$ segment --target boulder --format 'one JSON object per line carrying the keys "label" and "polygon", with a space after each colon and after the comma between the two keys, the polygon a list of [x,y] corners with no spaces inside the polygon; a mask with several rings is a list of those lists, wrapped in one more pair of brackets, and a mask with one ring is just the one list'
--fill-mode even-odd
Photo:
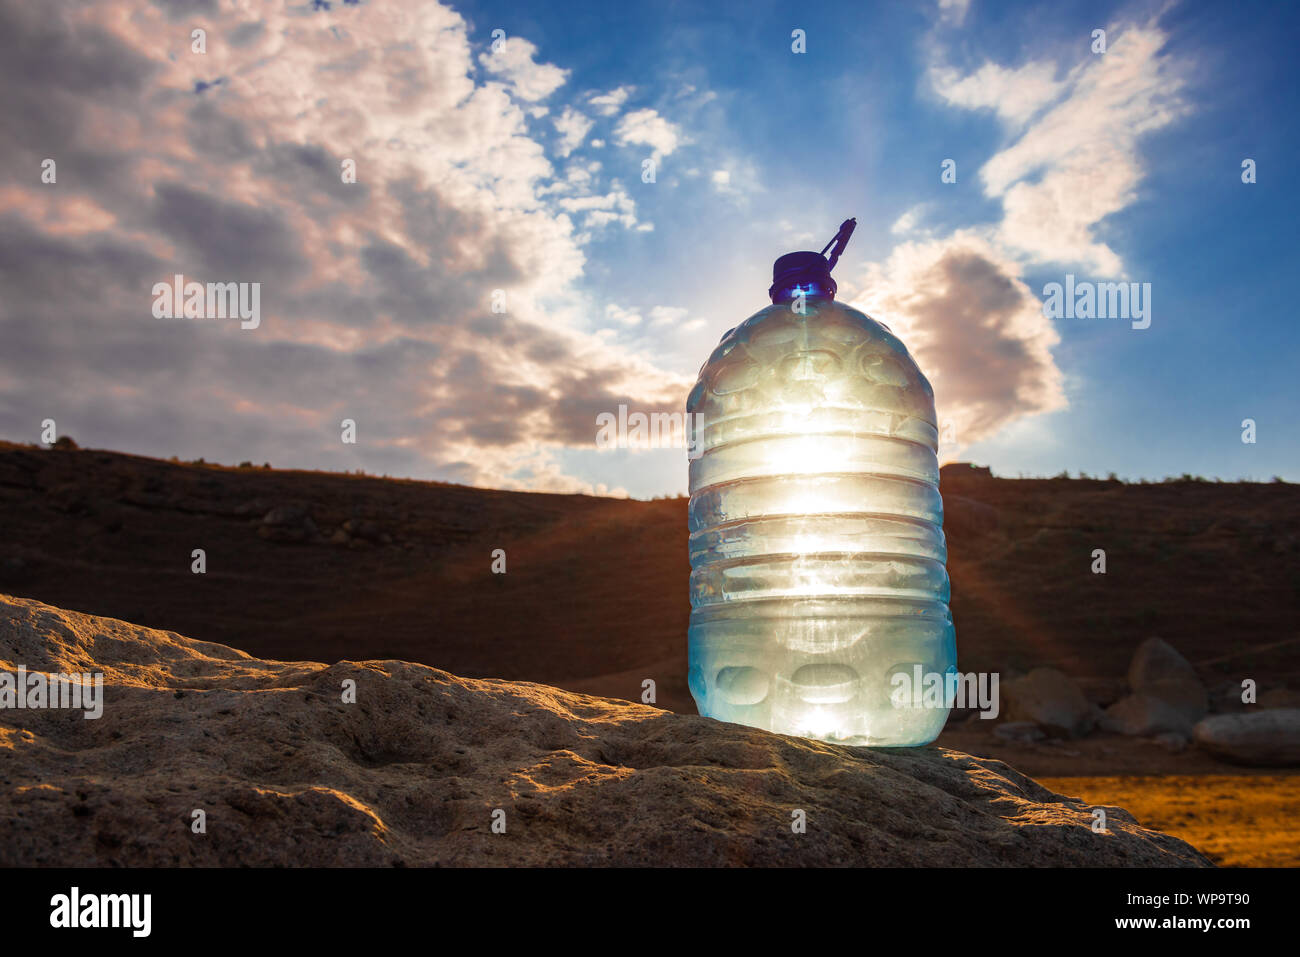
{"label": "boulder", "polygon": [[1198,723],[1194,730],[1194,740],[1199,747],[1215,757],[1226,762],[1251,766],[1286,767],[1300,765],[1300,709],[1269,709],[1239,714],[1210,716]]}
{"label": "boulder", "polygon": [[1032,721],[1051,736],[1080,737],[1091,731],[1096,722],[1097,712],[1074,681],[1059,670],[1044,667],[1034,669],[1024,676],[1004,682],[1000,688],[1007,705],[1007,718],[1011,721]]}
{"label": "boulder", "polygon": [[318,528],[306,509],[298,506],[287,505],[276,507],[268,511],[261,521],[258,531],[259,536],[269,541],[290,543],[314,540],[319,536]]}
{"label": "boulder", "polygon": [[1143,642],[1136,650],[1127,674],[1130,689],[1135,693],[1157,698],[1183,715],[1189,727],[1208,713],[1208,698],[1205,686],[1190,663],[1169,644],[1159,638],[1150,638]]}
{"label": "boulder", "polygon": [[[431,667],[399,661],[284,662],[256,659],[229,647],[0,595],[0,668],[103,674],[103,716],[93,721],[66,710],[0,710],[0,737],[9,753],[0,780],[0,866],[545,865],[568,866],[1208,866],[1207,859],[1180,839],[1141,827],[1121,808],[1106,808],[1107,830],[1094,834],[1092,806],[1052,792],[999,761],[938,748],[880,749],[838,746],[523,682],[463,679]],[[191,831],[194,809],[206,811],[206,834]],[[355,682],[355,704],[344,698]]]}
{"label": "boulder", "polygon": [[1184,713],[1161,699],[1147,694],[1134,694],[1121,699],[1105,711],[1099,723],[1101,730],[1132,736],[1151,737],[1166,733],[1191,736],[1193,724]]}

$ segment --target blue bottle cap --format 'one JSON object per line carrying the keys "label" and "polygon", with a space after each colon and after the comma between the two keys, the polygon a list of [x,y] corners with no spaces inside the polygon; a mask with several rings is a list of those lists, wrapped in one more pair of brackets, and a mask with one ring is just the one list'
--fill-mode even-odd
{"label": "blue bottle cap", "polygon": [[[775,262],[773,268],[773,282],[769,289],[769,294],[774,304],[789,301],[801,293],[806,296],[822,296],[833,299],[838,288],[830,273],[843,251],[856,226],[856,218],[850,218],[842,224],[839,231],[820,253],[809,251],[797,251],[780,256]],[[826,250],[832,250],[830,258],[825,258]]]}

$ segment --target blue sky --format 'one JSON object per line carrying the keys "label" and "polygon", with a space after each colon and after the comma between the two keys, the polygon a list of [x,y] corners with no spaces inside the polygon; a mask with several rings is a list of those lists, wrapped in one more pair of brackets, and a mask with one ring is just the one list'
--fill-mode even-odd
{"label": "blue sky", "polygon": [[[1287,163],[1295,153],[1294,4],[1123,3],[503,4],[276,5],[233,11],[214,3],[54,4],[47,23],[14,3],[0,4],[10,45],[6,207],[0,226],[0,333],[0,435],[29,441],[47,416],[84,444],[152,454],[366,471],[496,486],[651,496],[686,490],[682,450],[595,450],[595,414],[618,408],[679,410],[699,365],[725,331],[763,306],[773,258],[787,250],[821,247],[850,214],[860,226],[837,270],[841,298],[892,325],[933,380],[949,456],[990,464],[998,475],[1075,473],[1300,480],[1296,326],[1290,290],[1299,202]],[[201,280],[261,281],[265,319],[258,328],[153,317],[143,290],[177,272]],[[1077,279],[1151,283],[1151,327],[1134,330],[1125,319],[1046,319],[1041,310],[1044,284]],[[58,185],[35,180],[46,157],[60,160]],[[357,421],[358,443],[339,444],[341,417]],[[355,158],[359,182],[344,185],[333,170]],[[486,308],[493,289],[506,290],[508,314]],[[1257,443],[1241,443],[1242,419],[1257,421]],[[1241,182],[1242,159],[1257,162],[1257,183]],[[18,53],[58,43],[39,64]],[[206,29],[207,50],[195,54],[190,30]],[[805,30],[807,53],[791,52],[793,29]],[[943,160],[956,162],[956,183],[941,182]],[[1106,52],[1092,51],[1094,29],[1106,29]],[[644,160],[655,161],[655,182],[642,182]]]}

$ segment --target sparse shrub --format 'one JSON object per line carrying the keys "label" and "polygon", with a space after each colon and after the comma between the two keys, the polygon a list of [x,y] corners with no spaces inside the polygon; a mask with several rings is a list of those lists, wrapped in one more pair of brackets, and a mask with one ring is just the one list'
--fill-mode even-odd
{"label": "sparse shrub", "polygon": [[69,436],[66,435],[57,437],[51,448],[58,450],[75,450],[79,448],[78,444]]}

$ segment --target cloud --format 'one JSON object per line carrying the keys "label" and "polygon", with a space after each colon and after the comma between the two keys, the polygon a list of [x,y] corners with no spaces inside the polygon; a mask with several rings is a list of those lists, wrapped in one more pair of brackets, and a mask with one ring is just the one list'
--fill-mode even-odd
{"label": "cloud", "polygon": [[613,223],[619,223],[628,228],[632,228],[638,225],[635,213],[635,203],[626,191],[619,187],[603,195],[589,195],[558,200],[558,205],[565,210],[582,216],[583,226],[587,228],[598,228]]}
{"label": "cloud", "polygon": [[[152,454],[382,472],[505,487],[595,490],[557,465],[559,451],[594,446],[596,414],[625,404],[650,411],[680,409],[691,382],[590,333],[574,285],[584,272],[583,228],[644,228],[623,189],[599,183],[599,164],[571,164],[559,180],[543,145],[529,133],[529,100],[557,87],[564,71],[535,62],[533,45],[515,37],[509,56],[490,61],[495,80],[475,81],[475,54],[464,20],[450,7],[422,2],[337,6],[325,17],[298,8],[267,12],[215,5],[204,14],[209,53],[191,54],[188,35],[155,5],[0,2],[0,65],[10,132],[0,143],[0,340],[0,434],[22,439],[46,416],[85,444]],[[178,273],[201,282],[261,282],[262,322],[254,331],[223,320],[159,320],[151,315],[151,286]],[[42,185],[35,172],[47,155],[58,162],[57,186]],[[358,445],[341,445],[338,424],[345,417],[358,421]],[[342,181],[344,161],[355,162],[356,183]],[[196,79],[225,81],[196,94]],[[36,55],[34,50],[58,51],[58,64]],[[499,290],[507,311],[492,311]]]}
{"label": "cloud", "polygon": [[[987,196],[1002,199],[1004,215],[998,229],[998,241],[1033,261],[1081,265],[1107,277],[1123,275],[1121,256],[1094,236],[1094,228],[1106,217],[1132,204],[1143,174],[1137,142],[1145,134],[1164,127],[1188,112],[1183,96],[1186,67],[1162,53],[1166,35],[1152,24],[1110,29],[1108,52],[1090,56],[1059,83],[1051,79],[1055,66],[1035,62],[1010,71],[988,64],[962,80],[940,68],[940,89],[953,103],[973,108],[992,107],[1007,121],[1022,122],[1050,101],[1057,101],[1014,140],[985,163],[979,172]],[[1017,92],[1015,78],[1026,80]]]}
{"label": "cloud", "polygon": [[923,203],[912,206],[899,216],[890,227],[891,234],[898,235],[905,235],[916,231],[921,217],[927,212],[928,204]]}
{"label": "cloud", "polygon": [[969,8],[970,0],[938,0],[938,6],[941,22],[953,25],[959,26],[963,23]]}
{"label": "cloud", "polygon": [[535,45],[521,37],[509,37],[493,50],[480,56],[480,63],[489,71],[502,77],[518,98],[531,102],[546,98],[567,81],[568,72],[551,64],[536,62],[534,58],[537,52]]}
{"label": "cloud", "polygon": [[645,145],[651,147],[655,158],[673,153],[678,146],[681,138],[681,132],[678,127],[663,117],[655,109],[645,108],[628,113],[621,118],[614,130],[614,136],[620,145]]}
{"label": "cloud", "polygon": [[631,86],[621,86],[602,94],[594,94],[589,97],[587,102],[595,110],[602,115],[611,116],[618,113],[633,91]]}
{"label": "cloud", "polygon": [[987,61],[980,69],[964,78],[952,67],[938,67],[931,70],[930,79],[937,93],[951,104],[971,109],[987,108],[993,110],[1005,121],[1015,126],[1021,126],[1043,107],[1057,98],[1066,87],[1066,83],[1055,79],[1056,65],[1049,62],[1030,62],[1018,68],[1009,68]]}
{"label": "cloud", "polygon": [[592,120],[588,117],[570,107],[566,107],[561,115],[553,120],[555,126],[561,137],[556,151],[559,156],[567,157],[581,144],[594,124]]}
{"label": "cloud", "polygon": [[625,309],[613,303],[606,304],[606,316],[611,320],[624,326],[630,327],[638,325],[644,320],[641,314],[632,310]]}
{"label": "cloud", "polygon": [[1187,109],[1181,98],[1184,66],[1163,54],[1164,34],[1152,24],[1111,29],[1108,53],[1089,57],[1061,77],[1056,63],[1036,60],[1014,68],[988,62],[965,76],[940,61],[931,65],[926,77],[943,99],[966,109],[992,109],[1013,138],[979,170],[985,194],[1002,200],[1002,217],[995,222],[938,236],[917,226],[927,206],[912,206],[894,222],[892,234],[913,237],[895,248],[884,262],[868,265],[855,303],[888,325],[901,337],[934,385],[941,426],[952,428],[944,454],[991,437],[1016,420],[1066,407],[1063,376],[1051,354],[1060,337],[1021,275],[1028,265],[1069,264],[1119,278],[1124,266],[1118,254],[1093,234],[1101,220],[1133,203],[1142,172],[1137,143],[1143,134],[1171,123]]}
{"label": "cloud", "polygon": [[[995,434],[1000,428],[1020,418],[1064,407],[1062,376],[1050,352],[1060,339],[1051,322],[1044,317],[1041,302],[1023,281],[1018,263],[973,234],[959,233],[942,240],[906,243],[895,248],[884,263],[870,266],[863,281],[864,292],[851,302],[888,326],[903,340],[934,387],[941,428],[950,425],[956,446],[965,447]],[[942,451],[952,454],[951,440]]]}

